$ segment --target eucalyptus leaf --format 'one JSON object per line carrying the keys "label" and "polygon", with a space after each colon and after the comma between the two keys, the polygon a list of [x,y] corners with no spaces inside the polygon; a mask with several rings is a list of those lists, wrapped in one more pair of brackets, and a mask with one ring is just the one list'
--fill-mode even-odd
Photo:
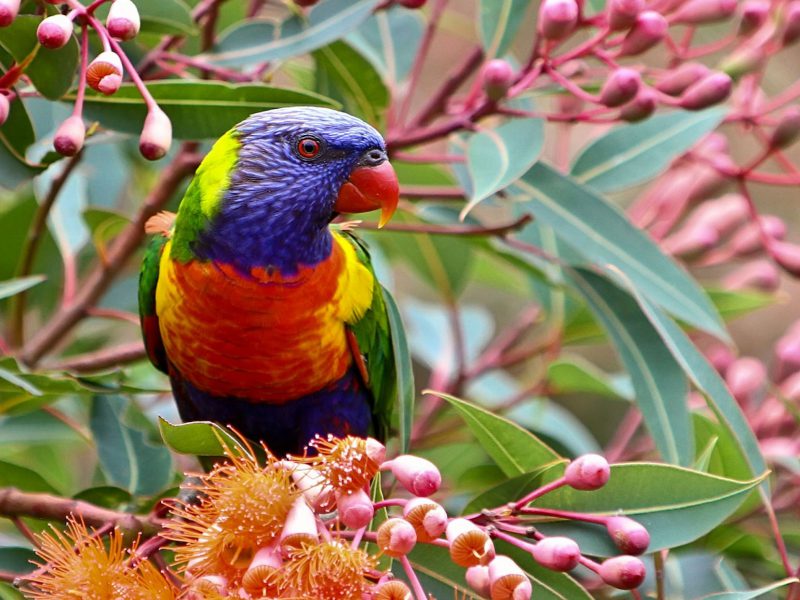
{"label": "eucalyptus leaf", "polygon": [[98,449],[98,456],[102,467],[111,482],[136,495],[153,495],[163,489],[172,480],[172,464],[171,457],[166,447],[152,443],[149,432],[141,429],[130,418],[136,418],[134,407],[122,396],[110,395],[94,396],[92,404],[90,424]]}
{"label": "eucalyptus leaf", "polygon": [[[560,510],[568,506],[570,511],[602,515],[624,514],[645,526],[652,538],[647,552],[684,545],[701,537],[716,527],[732,514],[754,489],[763,481],[765,476],[745,481],[732,480],[673,465],[640,462],[612,464],[609,482],[602,488],[587,492],[564,486],[535,500],[530,507]],[[576,540],[584,553],[599,556],[611,556],[619,553],[604,527],[575,521],[561,521],[536,524],[547,535],[565,535]]]}
{"label": "eucalyptus leaf", "polygon": [[683,371],[634,299],[603,277],[582,269],[575,269],[572,273],[571,281],[598,319],[604,326],[631,377],[636,395],[635,400],[641,411],[648,428],[663,458],[669,462],[686,466],[692,465],[695,458],[693,432],[687,404],[688,385]]}
{"label": "eucalyptus leaf", "polygon": [[411,432],[413,424],[415,397],[414,378],[409,349],[405,333],[405,329],[400,311],[392,295],[386,288],[382,288],[392,340],[392,347],[395,363],[395,369],[397,376],[398,418],[400,443],[400,452],[408,452]]}
{"label": "eucalyptus leaf", "polygon": [[263,62],[285,59],[311,52],[344,36],[368,18],[380,0],[324,0],[311,9],[307,17],[295,15],[280,23],[264,20],[250,19],[225,30],[211,53],[203,57],[213,63],[225,66],[243,67]]}
{"label": "eucalyptus leaf", "polygon": [[490,58],[504,55],[509,49],[532,0],[480,0],[480,15],[478,20],[482,45],[486,56]]}
{"label": "eucalyptus leaf", "polygon": [[44,281],[46,277],[42,275],[31,275],[33,276],[22,277],[4,281],[0,281],[0,299],[7,298],[27,290],[36,285]]}
{"label": "eucalyptus leaf", "polygon": [[515,185],[521,192],[520,200],[526,201],[536,219],[549,226],[587,261],[604,268],[610,265],[620,270],[644,295],[687,323],[726,341],[729,337],[715,308],[699,286],[686,272],[660,250],[647,235],[632,225],[618,209],[587,187],[581,185],[571,177],[563,175],[539,161]]}
{"label": "eucalyptus leaf", "polygon": [[798,583],[798,579],[794,577],[790,577],[779,581],[759,588],[754,590],[744,591],[736,591],[715,593],[710,595],[704,596],[702,600],[752,600],[763,597],[780,588],[790,585]]}
{"label": "eucalyptus leaf", "polygon": [[587,146],[574,162],[571,173],[576,180],[597,190],[607,192],[622,189],[650,179],[665,169],[671,161],[689,149],[705,135],[717,127],[728,110],[719,106],[702,111],[677,111],[654,116],[642,122],[616,127]]}
{"label": "eucalyptus leaf", "polygon": [[432,391],[427,392],[446,400],[464,420],[481,445],[507,476],[511,477],[531,472],[554,463],[565,462],[559,455],[534,435],[513,422],[484,409],[447,394]]}
{"label": "eucalyptus leaf", "polygon": [[394,4],[387,9],[376,11],[353,31],[347,35],[346,40],[357,48],[381,73],[387,82],[397,84],[404,80],[410,71],[423,36],[424,23],[419,10],[410,10]]}
{"label": "eucalyptus leaf", "polygon": [[[254,84],[232,84],[208,81],[148,81],[148,89],[172,122],[173,136],[177,139],[198,139],[217,138],[239,122],[256,112],[285,106],[306,105],[337,107],[337,102],[311,92]],[[113,96],[107,96],[91,91],[87,92],[85,103],[86,118],[98,120],[105,127],[125,133],[139,135],[146,113],[146,106],[134,84],[123,84]],[[64,98],[69,101],[74,101],[74,92]]]}
{"label": "eucalyptus leaf", "polygon": [[200,456],[223,456],[227,449],[241,452],[244,447],[226,430],[213,422],[192,422],[181,424],[173,424],[160,417],[159,422],[159,429],[162,437],[167,446],[176,452],[183,454],[188,454]]}

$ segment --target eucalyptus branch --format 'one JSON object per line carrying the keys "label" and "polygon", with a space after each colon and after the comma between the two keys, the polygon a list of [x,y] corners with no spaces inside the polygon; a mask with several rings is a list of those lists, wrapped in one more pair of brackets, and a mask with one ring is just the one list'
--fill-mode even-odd
{"label": "eucalyptus branch", "polygon": [[70,357],[58,362],[45,365],[48,370],[66,371],[77,373],[90,373],[135,362],[146,357],[146,351],[142,342],[137,341]]}
{"label": "eucalyptus branch", "polygon": [[[438,235],[473,236],[502,236],[522,228],[532,220],[531,216],[526,214],[510,223],[494,226],[470,225],[443,225],[416,223],[391,223],[384,226],[381,230],[408,233],[422,233]],[[363,222],[358,226],[363,229],[378,230],[378,224],[373,222]]]}
{"label": "eucalyptus branch", "polygon": [[141,533],[146,536],[154,535],[160,528],[159,524],[149,517],[103,508],[84,501],[60,497],[49,494],[24,492],[14,487],[1,487],[0,492],[0,516],[12,518],[21,517],[29,517],[48,520],[66,521],[69,516],[79,517],[86,525],[96,528],[104,526],[110,523],[117,527],[125,534],[133,535]]}
{"label": "eucalyptus branch", "polygon": [[[82,158],[82,152],[78,152],[75,156],[68,158],[65,162],[63,170],[53,179],[47,194],[39,205],[37,209],[30,227],[22,250],[20,262],[16,273],[17,277],[25,277],[31,274],[35,258],[46,227],[47,218],[58,196],[72,173]],[[15,347],[23,344],[24,334],[24,318],[26,307],[27,293],[23,291],[12,298],[10,312],[11,316],[8,336],[10,344]]]}

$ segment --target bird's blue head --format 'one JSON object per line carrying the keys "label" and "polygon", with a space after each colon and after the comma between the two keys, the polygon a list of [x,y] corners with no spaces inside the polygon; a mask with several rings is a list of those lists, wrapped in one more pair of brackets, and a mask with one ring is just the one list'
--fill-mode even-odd
{"label": "bird's blue head", "polygon": [[201,257],[235,264],[247,273],[252,267],[274,267],[287,275],[304,265],[313,265],[327,257],[330,251],[331,239],[327,226],[338,212],[363,212],[381,208],[381,224],[390,217],[398,202],[398,185],[396,176],[387,159],[384,140],[373,127],[348,114],[318,107],[291,107],[256,113],[235,127],[233,133],[239,144],[238,155],[229,176],[229,183],[207,227],[198,237],[194,252]]}

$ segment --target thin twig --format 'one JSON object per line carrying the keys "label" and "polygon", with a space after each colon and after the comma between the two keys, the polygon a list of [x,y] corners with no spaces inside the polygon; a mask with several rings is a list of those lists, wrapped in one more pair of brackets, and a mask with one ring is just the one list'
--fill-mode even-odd
{"label": "thin twig", "polygon": [[[408,233],[424,233],[438,235],[473,236],[502,236],[522,228],[532,220],[531,215],[526,214],[512,222],[495,226],[469,225],[441,225],[422,223],[397,223],[385,225],[381,230]],[[358,226],[363,229],[378,230],[378,224],[373,222],[363,222]]]}
{"label": "thin twig", "polygon": [[[36,255],[45,230],[48,216],[55,202],[68,179],[82,158],[82,151],[66,160],[63,170],[52,181],[49,190],[37,209],[27,235],[21,254],[20,263],[16,273],[16,277],[25,277],[31,274]],[[11,298],[11,315],[8,336],[9,343],[14,347],[20,346],[24,340],[24,317],[26,309],[27,293],[24,291]]]}
{"label": "thin twig", "polygon": [[69,371],[75,373],[90,373],[135,362],[146,357],[146,350],[141,341],[136,341],[87,353],[69,357],[61,361],[47,364],[46,368],[50,370]]}

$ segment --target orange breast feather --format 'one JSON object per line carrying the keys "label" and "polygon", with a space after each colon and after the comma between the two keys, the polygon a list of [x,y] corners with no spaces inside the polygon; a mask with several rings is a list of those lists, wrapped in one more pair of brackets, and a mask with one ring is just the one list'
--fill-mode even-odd
{"label": "orange breast feather", "polygon": [[315,266],[302,268],[297,276],[287,279],[278,274],[255,268],[248,279],[227,265],[196,261],[181,263],[171,260],[168,245],[163,251],[156,297],[156,305],[161,333],[169,360],[196,387],[214,394],[277,403],[297,398],[319,389],[343,376],[352,361],[345,334],[345,322],[359,318],[370,306],[374,282],[371,274],[357,259],[350,243],[335,235],[331,256]]}

